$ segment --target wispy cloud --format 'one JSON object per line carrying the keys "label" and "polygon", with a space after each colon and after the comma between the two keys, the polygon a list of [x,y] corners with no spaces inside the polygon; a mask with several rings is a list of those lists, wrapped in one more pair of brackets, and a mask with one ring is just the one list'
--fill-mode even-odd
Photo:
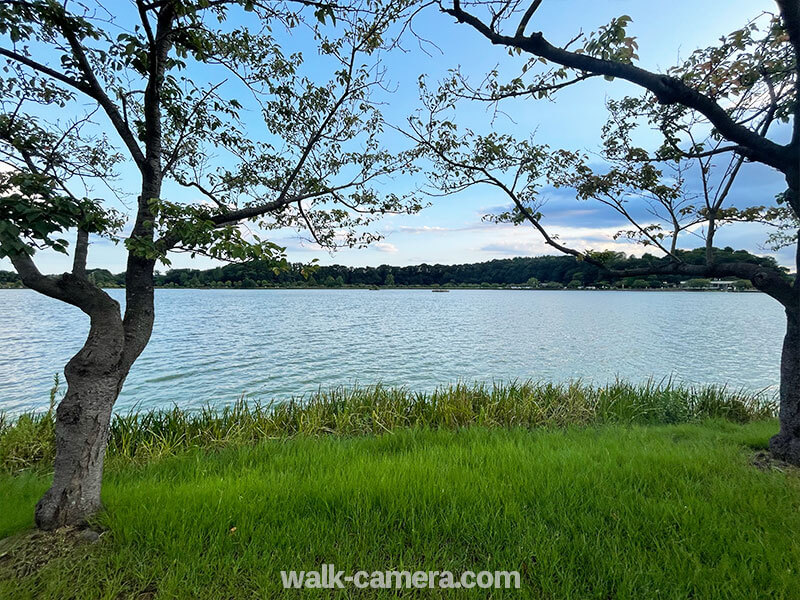
{"label": "wispy cloud", "polygon": [[[483,236],[484,243],[476,248],[479,252],[490,255],[523,256],[530,256],[556,253],[531,227],[517,227],[506,225],[496,225],[494,230],[487,230],[487,234]],[[582,251],[589,250],[611,250],[639,255],[645,252],[645,248],[626,240],[615,240],[614,235],[619,231],[619,227],[551,227],[548,232],[566,246]]]}
{"label": "wispy cloud", "polygon": [[421,234],[435,232],[444,232],[453,231],[453,229],[445,227],[437,226],[400,226],[393,231],[396,231],[406,233]]}
{"label": "wispy cloud", "polygon": [[394,244],[387,242],[375,242],[370,246],[381,252],[390,253],[398,253],[398,248]]}

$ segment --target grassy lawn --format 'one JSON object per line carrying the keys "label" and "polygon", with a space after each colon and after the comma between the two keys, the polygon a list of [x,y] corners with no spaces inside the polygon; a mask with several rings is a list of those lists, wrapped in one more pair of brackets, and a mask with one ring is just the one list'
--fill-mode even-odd
{"label": "grassy lawn", "polygon": [[[281,588],[281,569],[316,569],[328,562],[347,572],[362,570],[520,570],[521,590],[491,590],[492,597],[571,598],[797,598],[800,588],[800,477],[791,470],[760,470],[751,465],[754,449],[763,447],[777,426],[772,420],[739,425],[717,419],[703,423],[662,426],[606,426],[552,430],[492,429],[475,427],[459,431],[399,430],[382,436],[304,438],[231,446],[215,451],[197,449],[144,464],[110,462],[103,496],[108,510],[98,523],[108,530],[96,544],[84,544],[68,556],[13,580],[0,559],[0,598],[264,598],[297,596],[380,597],[418,595],[487,597],[487,590],[430,591],[318,590],[286,592]],[[48,483],[42,476],[0,475],[0,538],[30,527],[33,505]]]}

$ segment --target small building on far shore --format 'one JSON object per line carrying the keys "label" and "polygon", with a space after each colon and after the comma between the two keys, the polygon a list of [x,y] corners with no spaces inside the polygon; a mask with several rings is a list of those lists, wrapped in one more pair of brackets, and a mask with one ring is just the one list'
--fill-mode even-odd
{"label": "small building on far shore", "polygon": [[704,279],[695,279],[680,282],[680,287],[688,289],[701,290],[734,291],[740,291],[745,290],[747,286],[743,285],[743,280],[728,280],[716,279],[712,280]]}
{"label": "small building on far shore", "polygon": [[735,291],[735,281],[725,280],[711,280],[708,287],[711,289],[726,291]]}

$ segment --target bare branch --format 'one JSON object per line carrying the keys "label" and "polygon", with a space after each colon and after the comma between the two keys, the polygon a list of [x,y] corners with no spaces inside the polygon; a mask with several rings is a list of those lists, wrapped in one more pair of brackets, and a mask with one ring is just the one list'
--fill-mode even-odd
{"label": "bare branch", "polygon": [[9,258],[25,286],[38,292],[53,298],[66,302],[71,303],[64,292],[57,284],[55,279],[44,276],[36,266],[31,256],[27,254],[10,254]]}
{"label": "bare branch", "polygon": [[296,197],[283,197],[275,200],[254,205],[212,216],[211,219],[216,225],[220,226],[256,218],[284,207],[299,201],[302,198]]}
{"label": "bare branch", "polygon": [[303,219],[306,224],[307,228],[311,234],[315,242],[320,246],[324,246],[317,233],[311,221],[302,206],[302,201],[298,201],[297,204],[299,212]]}
{"label": "bare branch", "polygon": [[149,9],[142,0],[136,0],[137,7],[143,27],[145,31],[151,50],[155,44],[155,39],[153,33],[147,14]]}
{"label": "bare branch", "polygon": [[542,0],[534,0],[528,8],[521,19],[517,28],[515,36],[523,36],[528,23],[537,9],[538,9],[542,2]]}
{"label": "bare branch", "polygon": [[65,273],[56,277],[43,276],[36,266],[31,256],[25,253],[11,254],[9,258],[25,286],[49,297],[59,300],[77,307],[87,314],[91,316],[99,310],[119,310],[119,304],[104,291],[88,281],[85,277],[79,277],[69,273]]}

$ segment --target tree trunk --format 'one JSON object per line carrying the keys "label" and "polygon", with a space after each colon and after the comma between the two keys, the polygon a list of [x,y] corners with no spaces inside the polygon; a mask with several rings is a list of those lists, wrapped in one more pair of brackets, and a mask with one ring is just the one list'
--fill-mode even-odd
{"label": "tree trunk", "polygon": [[64,369],[69,389],[56,410],[56,452],[53,485],[38,502],[35,513],[36,524],[40,529],[50,530],[69,525],[82,526],[101,506],[100,495],[103,465],[107,443],[111,412],[128,371],[120,362],[124,343],[124,332],[118,304],[109,297],[104,306],[92,312],[89,336],[83,347],[69,362]]}
{"label": "tree trunk", "polygon": [[800,307],[790,307],[786,309],[787,317],[787,330],[784,340],[782,352],[780,374],[780,409],[779,413],[780,427],[779,433],[770,440],[770,449],[773,455],[792,464],[800,465]]}

